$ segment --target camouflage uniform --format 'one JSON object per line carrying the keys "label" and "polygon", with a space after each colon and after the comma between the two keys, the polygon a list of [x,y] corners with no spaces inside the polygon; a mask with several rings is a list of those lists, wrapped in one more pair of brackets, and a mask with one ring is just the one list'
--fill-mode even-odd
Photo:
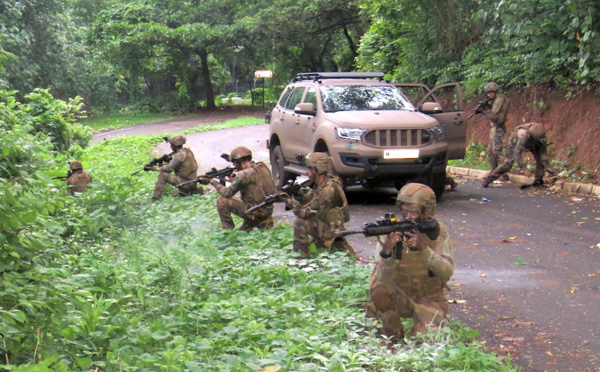
{"label": "camouflage uniform", "polygon": [[[153,201],[160,199],[167,183],[175,186],[183,182],[190,181],[197,178],[197,163],[193,152],[188,148],[179,148],[172,157],[172,160],[165,166],[158,168],[160,172],[157,180],[152,198]],[[177,189],[180,196],[202,193],[202,188],[197,186],[194,182]],[[181,146],[185,143],[185,137],[178,135],[170,138],[169,140],[172,145]]]}
{"label": "camouflage uniform", "polygon": [[[414,318],[413,335],[423,331],[429,327],[436,328],[445,326],[447,322],[448,304],[443,290],[453,273],[454,268],[452,248],[448,230],[444,223],[439,223],[440,229],[440,236],[433,241],[424,233],[419,233],[427,247],[422,251],[409,249],[406,242],[400,241],[395,249],[402,249],[402,258],[386,257],[378,253],[379,259],[372,273],[370,281],[370,289],[371,301],[366,305],[367,317],[381,317],[384,335],[388,337],[394,342],[404,339],[404,331],[401,318]],[[435,204],[435,194],[427,186],[413,183],[405,185],[403,189],[417,186],[429,193],[430,203]],[[381,252],[381,245],[377,244],[377,252]],[[432,218],[432,212],[423,218]]]}
{"label": "camouflage uniform", "polygon": [[[272,180],[271,172],[266,165],[262,162],[255,163],[251,162],[249,167],[236,173],[235,176],[228,187],[221,185],[218,180],[212,180],[211,183],[220,195],[217,201],[217,208],[223,229],[233,229],[235,226],[232,217],[232,213],[242,218],[243,223],[239,230],[247,231],[255,227],[260,228],[273,228],[273,205],[268,205],[247,213],[247,209],[262,202],[269,195],[275,194],[276,190]],[[241,201],[232,197],[239,191],[241,194]]]}
{"label": "camouflage uniform", "polygon": [[[327,174],[325,180],[319,183],[313,183],[310,189],[297,195],[295,200],[286,199],[286,209],[292,209],[297,218],[293,222],[294,232],[293,250],[301,254],[301,258],[307,258],[309,254],[309,246],[312,241],[319,249],[346,251],[353,256],[355,256],[354,250],[348,243],[344,237],[335,237],[340,232],[345,230],[344,223],[349,221],[349,209],[346,197],[342,187],[341,180],[336,176]],[[309,158],[314,154],[320,153],[309,154]],[[326,170],[320,173],[327,173]],[[330,162],[328,157],[328,167]]]}
{"label": "camouflage uniform", "polygon": [[83,170],[82,163],[78,161],[73,161],[69,163],[72,173],[67,179],[67,191],[70,195],[74,195],[76,193],[82,193],[89,189],[89,185],[92,181],[91,175],[87,172]]}
{"label": "camouflage uniform", "polygon": [[484,89],[484,93],[495,92],[496,96],[491,101],[491,108],[482,112],[485,117],[490,120],[490,136],[487,150],[487,154],[489,158],[490,165],[490,169],[495,169],[498,165],[499,159],[503,150],[503,139],[506,133],[506,125],[505,127],[509,106],[509,99],[503,94],[497,92],[498,86],[494,83],[488,83]]}
{"label": "camouflage uniform", "polygon": [[543,178],[546,170],[549,169],[549,161],[547,151],[547,142],[545,134],[545,129],[541,123],[526,123],[516,127],[511,134],[506,151],[506,159],[501,165],[494,169],[483,181],[483,186],[486,187],[492,182],[510,170],[516,160],[520,169],[526,169],[522,159],[522,154],[527,151],[531,152],[536,162],[536,167],[534,175],[534,184],[543,184]]}

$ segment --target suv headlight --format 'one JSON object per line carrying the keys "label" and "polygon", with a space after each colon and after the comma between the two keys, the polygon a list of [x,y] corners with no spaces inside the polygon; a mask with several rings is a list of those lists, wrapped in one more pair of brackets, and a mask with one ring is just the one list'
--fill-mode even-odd
{"label": "suv headlight", "polygon": [[446,135],[444,127],[440,125],[438,125],[430,129],[431,133],[432,133],[435,140],[438,140],[445,137]]}
{"label": "suv headlight", "polygon": [[337,136],[344,139],[359,140],[361,139],[361,135],[367,131],[366,129],[354,128],[335,127],[337,128],[336,129]]}

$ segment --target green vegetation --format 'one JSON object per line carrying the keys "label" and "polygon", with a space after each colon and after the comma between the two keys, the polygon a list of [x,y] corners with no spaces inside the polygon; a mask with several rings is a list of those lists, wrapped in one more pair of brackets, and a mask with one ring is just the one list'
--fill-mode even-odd
{"label": "green vegetation", "polygon": [[[65,152],[55,152],[47,135],[33,132],[32,127],[5,120],[18,115],[26,123],[33,120],[28,112],[20,112],[11,97],[4,95],[0,107],[3,148],[0,193],[0,369],[10,371],[136,371],[253,371],[262,368],[302,371],[444,370],[515,371],[507,360],[481,351],[482,345],[473,339],[479,334],[456,323],[439,332],[413,340],[393,354],[380,346],[376,335],[380,323],[365,319],[361,304],[367,300],[370,268],[356,263],[341,253],[322,253],[310,260],[296,260],[291,248],[292,228],[282,223],[270,231],[221,231],[215,207],[216,193],[177,199],[171,187],[159,203],[148,203],[156,175],[145,173],[133,178],[128,175],[146,161],[154,145],[162,141],[161,136],[144,136],[106,140],[84,149],[76,145]],[[48,176],[61,172],[67,159],[80,159],[95,178],[91,190],[76,197],[67,197],[63,183]],[[63,107],[63,102],[48,102],[48,111]],[[233,124],[201,128],[209,130]]]}
{"label": "green vegetation", "polygon": [[[431,85],[462,80],[468,94],[479,91],[485,82],[495,79],[505,90],[543,83],[567,89],[572,93],[596,86],[600,80],[600,40],[598,27],[599,3],[595,0],[509,0],[492,3],[481,0],[343,0],[255,1],[247,4],[236,0],[177,1],[113,0],[31,0],[24,2],[0,0],[0,49],[9,53],[0,56],[5,71],[0,74],[21,96],[37,87],[49,88],[59,98],[82,96],[90,113],[112,112],[123,106],[143,107],[151,111],[181,114],[195,110],[200,104],[213,108],[233,91],[243,97],[264,87],[276,94],[296,72],[370,70],[383,71],[389,80],[407,82],[423,82]],[[255,70],[273,70],[273,78],[261,80],[253,78]],[[265,96],[270,102],[274,95],[268,92]]]}
{"label": "green vegetation", "polygon": [[486,157],[486,146],[484,145],[471,142],[466,150],[465,156],[463,159],[453,160],[448,161],[448,164],[452,166],[469,168],[486,170],[489,169],[489,163]]}
{"label": "green vegetation", "polygon": [[173,115],[155,114],[149,114],[119,114],[105,115],[97,117],[85,119],[81,121],[81,124],[92,129],[94,131],[105,129],[116,128],[141,124],[157,121],[173,119]]}

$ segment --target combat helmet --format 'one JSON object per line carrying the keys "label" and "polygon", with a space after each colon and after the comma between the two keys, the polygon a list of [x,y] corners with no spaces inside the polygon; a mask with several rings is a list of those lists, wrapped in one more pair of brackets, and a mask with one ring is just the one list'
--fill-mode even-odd
{"label": "combat helmet", "polygon": [[498,84],[494,82],[490,82],[486,84],[483,89],[483,92],[487,94],[489,92],[498,92],[499,88]]}
{"label": "combat helmet", "polygon": [[246,157],[252,158],[252,153],[250,149],[246,147],[242,146],[240,146],[233,149],[230,154],[230,161],[233,162]]}
{"label": "combat helmet", "polygon": [[306,167],[313,167],[317,170],[317,174],[321,174],[328,173],[331,168],[331,162],[330,158],[326,153],[318,152],[307,154],[305,163]]}
{"label": "combat helmet", "polygon": [[417,204],[423,206],[425,210],[424,214],[426,218],[431,218],[435,215],[436,199],[434,191],[426,185],[418,183],[409,183],[404,185],[398,193],[396,204],[400,207],[402,203]]}
{"label": "combat helmet", "polygon": [[186,143],[186,139],[184,136],[180,135],[176,135],[168,138],[168,142],[172,145],[177,147],[181,147],[182,146]]}
{"label": "combat helmet", "polygon": [[69,164],[71,170],[73,171],[82,170],[83,168],[82,163],[79,161],[70,161]]}

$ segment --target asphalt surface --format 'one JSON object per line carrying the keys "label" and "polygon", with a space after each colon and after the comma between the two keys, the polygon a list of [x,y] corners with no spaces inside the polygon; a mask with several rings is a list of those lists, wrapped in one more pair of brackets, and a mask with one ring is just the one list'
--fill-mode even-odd
{"label": "asphalt surface", "polygon": [[[459,178],[457,190],[447,192],[438,206],[436,216],[450,228],[456,259],[456,268],[447,296],[452,302],[450,316],[481,332],[480,339],[488,349],[502,355],[510,354],[513,361],[525,371],[600,371],[600,319],[597,308],[600,302],[600,201],[597,197],[556,192],[543,189],[520,190],[516,184],[496,183],[488,188],[480,188],[480,180]],[[265,141],[268,136],[268,125],[190,134],[186,145],[192,149],[200,163],[200,171],[228,166],[219,155],[243,144],[253,150],[255,160],[268,162],[269,156]],[[397,212],[394,202],[396,189],[365,189],[361,187],[352,187],[347,190],[352,219],[347,225],[348,230],[360,228],[363,223],[374,221],[387,212]],[[375,239],[354,235],[349,240],[359,254],[367,259],[374,254]],[[294,217],[279,204],[275,208],[276,219],[289,223]],[[123,135],[148,134],[148,127],[140,131],[125,130]],[[156,150],[160,153],[169,152],[168,147],[163,144]],[[174,131],[160,129],[158,133]],[[95,140],[102,139],[100,133]]]}

